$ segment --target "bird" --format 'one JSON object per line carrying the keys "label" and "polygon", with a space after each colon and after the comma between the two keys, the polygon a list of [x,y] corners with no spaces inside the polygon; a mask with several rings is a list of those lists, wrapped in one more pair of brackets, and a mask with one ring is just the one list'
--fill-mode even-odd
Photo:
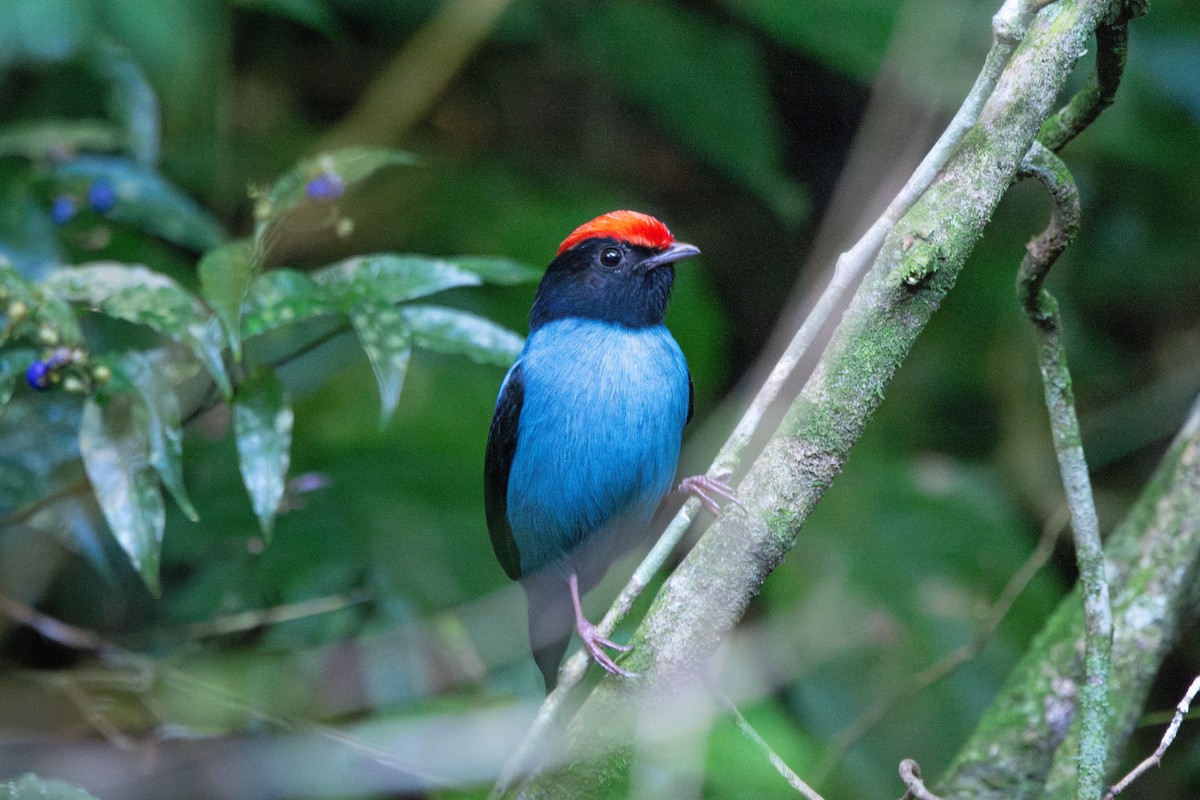
{"label": "bird", "polygon": [[[676,241],[665,224],[649,214],[621,209],[600,215],[574,229],[562,242],[535,291],[525,345],[500,386],[484,458],[484,506],[489,535],[497,560],[510,578],[521,582],[527,598],[530,645],[548,693],[555,688],[559,666],[574,632],[591,658],[607,672],[633,678],[607,651],[629,649],[600,635],[581,609],[581,597],[602,579],[610,563],[645,537],[657,506],[672,491],[683,431],[693,414],[694,391],[685,356],[663,322],[673,283],[676,262],[700,254],[696,246]],[[699,475],[682,480],[676,491],[693,494],[711,514],[720,512],[719,499],[738,501],[724,478]]]}

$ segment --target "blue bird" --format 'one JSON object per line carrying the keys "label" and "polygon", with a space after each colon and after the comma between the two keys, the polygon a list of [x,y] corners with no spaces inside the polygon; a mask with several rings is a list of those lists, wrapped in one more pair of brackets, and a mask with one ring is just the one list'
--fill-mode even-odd
{"label": "blue bird", "polygon": [[[693,389],[685,357],[663,322],[678,260],[700,253],[696,247],[676,241],[665,225],[653,217],[633,211],[611,211],[579,227],[564,240],[539,285],[530,315],[530,334],[522,352],[501,385],[485,454],[485,509],[493,550],[510,579],[520,580],[527,594],[530,644],[549,692],[572,633],[577,632],[589,656],[609,672],[631,677],[604,649],[628,649],[600,636],[583,614],[579,598],[601,580],[610,562],[643,538],[658,504],[672,489],[683,429],[692,416]],[[717,479],[694,475],[678,487],[697,496],[710,512],[720,511],[714,496],[736,501],[729,487]]]}

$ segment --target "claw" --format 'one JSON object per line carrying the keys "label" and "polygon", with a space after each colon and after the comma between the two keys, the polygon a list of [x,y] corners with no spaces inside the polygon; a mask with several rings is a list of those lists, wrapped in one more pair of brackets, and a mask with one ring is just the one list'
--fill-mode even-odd
{"label": "claw", "polygon": [[577,631],[585,649],[594,661],[611,674],[616,674],[628,678],[637,678],[637,674],[624,669],[615,663],[612,657],[603,648],[608,648],[623,652],[631,651],[631,646],[616,643],[598,633],[594,624],[585,618],[582,611],[579,593],[577,576],[573,571],[568,578],[575,612]]}
{"label": "claw", "polygon": [[677,491],[695,496],[700,502],[703,508],[713,515],[718,515],[721,511],[720,504],[714,495],[737,506],[745,512],[746,508],[738,499],[734,490],[722,479],[712,477],[705,475],[696,475],[684,479],[680,484]]}

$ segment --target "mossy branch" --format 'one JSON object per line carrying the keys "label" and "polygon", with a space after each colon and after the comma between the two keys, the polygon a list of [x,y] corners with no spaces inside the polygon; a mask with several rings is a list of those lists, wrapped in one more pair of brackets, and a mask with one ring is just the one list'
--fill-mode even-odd
{"label": "mossy branch", "polygon": [[[1200,578],[1200,518],[1194,511],[1200,504],[1200,398],[1184,426],[1133,508],[1109,538],[1106,549],[1114,626],[1107,767],[1112,770],[1136,724],[1157,671],[1193,610],[1194,588]],[[1083,673],[1084,633],[1083,604],[1078,590],[1063,600],[1014,671],[939,785],[942,796],[978,800],[1032,800],[1041,797],[1066,799],[1074,795],[1079,731],[1075,708]]]}
{"label": "mossy branch", "polygon": [[1012,180],[1073,67],[1110,4],[1101,0],[1063,0],[1039,16],[999,77],[990,98],[931,187],[889,233],[810,379],[740,486],[739,495],[750,512],[729,512],[707,532],[663,587],[633,640],[634,650],[623,665],[642,674],[638,681],[603,679],[572,722],[559,757],[566,768],[537,776],[521,792],[526,797],[602,797],[626,778],[632,742],[640,721],[670,717],[672,698],[691,684],[767,577],[793,545],[805,520],[838,472],[915,339],[954,282],[976,240]]}
{"label": "mossy branch", "polygon": [[1096,30],[1097,53],[1095,70],[1084,87],[1077,92],[1065,106],[1043,124],[1038,138],[1044,146],[1056,153],[1093,122],[1102,111],[1113,103],[1126,64],[1128,48],[1128,22],[1147,13],[1147,0],[1121,0]]}
{"label": "mossy branch", "polygon": [[1108,733],[1107,726],[1113,623],[1103,549],[1075,405],[1056,301],[1042,286],[1055,261],[1069,245],[1079,225],[1080,203],[1075,181],[1061,160],[1037,141],[1023,160],[1021,173],[1039,179],[1052,196],[1051,222],[1043,233],[1030,242],[1018,273],[1018,292],[1029,318],[1040,329],[1039,362],[1052,436],[1070,512],[1084,610],[1085,630],[1084,679],[1078,695],[1080,730],[1076,797],[1080,800],[1098,800],[1103,792]]}

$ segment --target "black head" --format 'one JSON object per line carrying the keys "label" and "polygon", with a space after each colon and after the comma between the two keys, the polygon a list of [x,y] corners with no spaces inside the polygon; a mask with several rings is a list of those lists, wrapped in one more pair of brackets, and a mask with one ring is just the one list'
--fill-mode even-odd
{"label": "black head", "polygon": [[631,327],[653,326],[662,322],[674,280],[674,262],[700,252],[695,246],[674,241],[661,223],[645,215],[639,215],[661,227],[663,234],[651,240],[644,236],[630,237],[626,227],[605,226],[597,224],[619,214],[631,215],[635,212],[613,212],[587,224],[566,240],[539,285],[531,313],[531,330],[559,318],[590,318]]}

